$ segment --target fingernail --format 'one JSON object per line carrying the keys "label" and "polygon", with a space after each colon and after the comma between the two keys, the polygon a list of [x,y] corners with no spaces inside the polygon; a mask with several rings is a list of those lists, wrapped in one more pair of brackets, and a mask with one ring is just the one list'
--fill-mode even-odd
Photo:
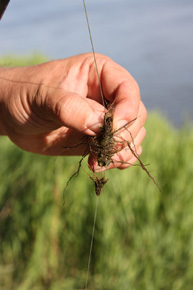
{"label": "fingernail", "polygon": [[93,168],[94,172],[98,173],[101,172],[105,171],[107,168],[108,167],[103,166],[105,167],[100,167],[100,166],[96,164]]}

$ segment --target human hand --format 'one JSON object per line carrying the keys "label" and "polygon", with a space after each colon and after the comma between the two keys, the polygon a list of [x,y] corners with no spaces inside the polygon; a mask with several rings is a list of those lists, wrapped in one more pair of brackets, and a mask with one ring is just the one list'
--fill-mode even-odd
{"label": "human hand", "polygon": [[[36,153],[48,155],[83,155],[87,147],[85,140],[81,146],[73,146],[81,142],[82,138],[95,135],[103,124],[104,112],[94,63],[93,59],[93,55],[89,53],[72,57],[62,60],[58,60],[30,67],[6,68],[0,68],[0,127],[3,135],[7,135],[16,145],[25,150]],[[128,128],[134,139],[136,149],[139,155],[141,152],[141,143],[145,135],[144,123],[146,118],[146,111],[144,106],[140,100],[140,95],[138,85],[129,73],[123,68],[107,57],[102,55],[96,54],[99,73],[105,98],[115,106],[114,117],[114,128],[116,129],[137,117],[136,121]],[[129,150],[123,150],[115,157],[132,164],[136,160]],[[128,167],[128,164],[115,163],[113,166],[121,168]],[[127,131],[122,133],[123,138],[130,138]]]}

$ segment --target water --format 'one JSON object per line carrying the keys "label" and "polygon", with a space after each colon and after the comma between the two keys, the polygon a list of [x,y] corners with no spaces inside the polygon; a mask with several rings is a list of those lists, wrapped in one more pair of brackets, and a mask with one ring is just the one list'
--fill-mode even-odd
{"label": "water", "polygon": [[[140,85],[142,99],[148,110],[158,110],[174,124],[179,127],[187,117],[193,119],[193,0],[187,0],[115,0],[88,0],[86,1],[93,38],[96,51],[107,55],[126,68],[135,78]],[[28,55],[35,52],[43,53],[50,59],[64,58],[73,55],[91,51],[91,47],[87,29],[82,0],[59,0],[55,1],[51,0],[31,1],[19,0],[11,1],[0,24],[0,55]]]}

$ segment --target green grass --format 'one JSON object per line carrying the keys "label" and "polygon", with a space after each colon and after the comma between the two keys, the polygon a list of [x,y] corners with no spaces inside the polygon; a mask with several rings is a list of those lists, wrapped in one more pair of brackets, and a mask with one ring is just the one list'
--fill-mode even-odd
{"label": "green grass", "polygon": [[48,59],[44,56],[38,53],[28,56],[25,57],[21,56],[16,57],[11,55],[0,56],[0,66],[25,66],[37,64],[47,61]]}
{"label": "green grass", "polygon": [[[138,290],[149,289],[178,290],[182,289],[191,290],[193,286],[193,203],[193,128],[192,124],[176,130],[157,114],[150,114],[147,123],[147,135],[143,145],[142,161],[149,164],[148,169],[162,188],[162,193],[158,190],[143,170],[138,167],[132,167],[123,171],[113,170],[107,173],[109,180],[99,200],[99,204],[89,284],[89,289],[122,290]],[[0,137],[0,289],[42,289],[59,290],[84,289],[85,280],[96,198],[92,182],[83,171],[70,184],[63,197],[63,190],[69,177],[76,169],[79,158],[38,156],[20,150],[5,137]]]}

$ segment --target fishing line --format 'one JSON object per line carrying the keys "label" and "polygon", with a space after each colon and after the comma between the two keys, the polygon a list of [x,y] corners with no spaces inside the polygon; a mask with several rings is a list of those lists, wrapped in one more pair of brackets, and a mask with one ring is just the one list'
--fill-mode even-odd
{"label": "fishing line", "polygon": [[88,262],[87,272],[85,284],[85,290],[87,290],[88,281],[90,266],[91,261],[91,257],[93,245],[94,236],[96,221],[98,206],[99,197],[97,195],[96,202],[95,210],[94,219],[92,232],[91,241],[89,253],[89,257]]}
{"label": "fishing line", "polygon": [[84,9],[86,17],[87,23],[87,25],[89,33],[92,49],[94,60],[95,65],[96,69],[97,77],[99,85],[101,97],[102,99],[103,106],[106,108],[105,98],[104,98],[101,82],[100,80],[98,68],[96,58],[94,47],[91,31],[89,22],[87,10],[85,0],[83,0]]}
{"label": "fishing line", "polygon": [[[103,106],[106,108],[105,98],[104,97],[101,83],[98,68],[96,58],[93,41],[90,27],[87,10],[85,0],[83,0],[84,9],[87,23],[88,31],[89,33],[92,50],[94,60],[96,71],[99,86],[102,102]],[[85,285],[85,290],[87,289],[89,275],[91,259],[92,252],[93,246],[94,235],[96,222],[98,206],[98,199],[99,201],[98,195],[96,199],[96,204],[94,218],[93,227],[92,231],[91,242],[90,246],[88,264],[87,271]]]}

